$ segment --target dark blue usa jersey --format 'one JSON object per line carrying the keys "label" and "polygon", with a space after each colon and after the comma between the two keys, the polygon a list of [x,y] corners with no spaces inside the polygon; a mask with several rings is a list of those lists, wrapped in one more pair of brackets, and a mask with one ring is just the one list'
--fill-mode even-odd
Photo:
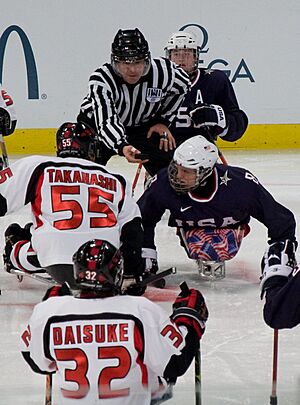
{"label": "dark blue usa jersey", "polygon": [[277,202],[267,190],[263,187],[252,173],[242,168],[217,164],[206,186],[197,188],[197,191],[179,195],[172,188],[169,183],[167,169],[162,169],[158,174],[149,188],[144,193],[138,201],[141,212],[144,231],[144,240],[143,247],[155,248],[154,237],[155,227],[166,210],[170,210],[169,226],[187,229],[202,227],[218,228],[223,227],[236,228],[241,224],[249,223],[251,217],[255,218],[267,227],[268,231],[269,243],[287,239],[295,240],[295,229],[296,225],[294,216],[292,212]]}
{"label": "dark blue usa jersey", "polygon": [[228,141],[234,141],[240,138],[247,129],[248,121],[246,114],[240,109],[238,103],[234,90],[230,81],[227,76],[223,71],[203,68],[199,68],[196,77],[193,82],[190,91],[185,97],[183,104],[179,109],[177,115],[170,128],[172,133],[175,138],[178,145],[188,138],[201,134],[200,128],[195,128],[187,112],[187,107],[203,103],[220,105],[223,109],[225,113],[228,126],[228,132],[221,138]]}

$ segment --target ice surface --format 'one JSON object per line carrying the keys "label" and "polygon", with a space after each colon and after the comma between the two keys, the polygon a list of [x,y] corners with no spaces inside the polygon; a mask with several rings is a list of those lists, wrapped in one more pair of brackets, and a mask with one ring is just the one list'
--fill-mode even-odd
{"label": "ice surface", "polygon": [[[236,258],[226,264],[226,278],[212,283],[200,280],[195,263],[187,258],[176,237],[173,229],[167,227],[166,218],[158,226],[156,239],[158,246],[160,269],[177,266],[177,275],[169,277],[166,290],[149,289],[147,296],[158,302],[171,313],[171,304],[178,292],[178,284],[185,279],[189,285],[200,288],[206,299],[210,314],[206,332],[201,343],[202,365],[202,405],[259,405],[268,404],[271,391],[272,349],[273,331],[264,324],[262,317],[262,303],[259,297],[260,260],[266,246],[266,229],[255,220],[251,221],[251,233],[244,239],[241,249]],[[2,292],[0,299],[0,317],[1,321],[0,346],[1,371],[0,376],[0,405],[40,405],[44,403],[45,377],[33,373],[25,363],[18,349],[19,332],[25,327],[34,305],[41,300],[47,286],[34,280],[26,279],[20,284],[15,277],[0,271],[0,285]],[[246,167],[257,176],[278,201],[290,208],[298,219],[300,215],[300,152],[295,151],[275,152],[236,152],[226,152],[226,157],[230,164]],[[278,405],[295,405],[300,403],[300,359],[299,328],[279,332]],[[194,404],[194,375],[192,366],[185,376],[179,378],[174,391],[174,397],[165,404]],[[30,220],[28,208],[24,208],[22,212],[0,219],[0,239],[2,248],[4,229],[12,222],[19,222],[22,226]],[[122,158],[112,158],[109,167],[122,173],[132,181],[136,170],[136,165],[130,165]],[[134,195],[138,197],[142,191],[143,172]]]}

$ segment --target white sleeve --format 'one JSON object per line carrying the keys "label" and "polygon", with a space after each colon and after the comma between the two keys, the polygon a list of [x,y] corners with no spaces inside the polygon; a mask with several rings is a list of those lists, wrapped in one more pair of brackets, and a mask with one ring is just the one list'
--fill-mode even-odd
{"label": "white sleeve", "polygon": [[121,210],[118,217],[118,221],[121,229],[123,225],[129,222],[134,218],[136,217],[140,218],[141,216],[140,210],[136,202],[132,196],[132,193],[131,184],[127,182],[126,185],[125,189],[124,202]]}
{"label": "white sleeve", "polygon": [[30,319],[27,327],[21,335],[20,342],[20,348],[23,356],[33,370],[37,372],[55,372],[55,362],[49,358],[46,357],[45,352],[44,332],[45,328],[45,316],[43,316],[44,312],[41,309],[41,305],[45,306],[45,303],[36,305]]}
{"label": "white sleeve", "polygon": [[[26,199],[29,189],[32,176],[37,166],[45,160],[45,157],[39,156],[31,156],[19,160],[14,163],[0,172],[0,194],[2,197],[0,201],[0,210],[2,215],[17,211],[27,204]],[[4,197],[7,207],[2,206],[5,204],[3,199]],[[5,212],[4,207],[7,211]]]}
{"label": "white sleeve", "polygon": [[182,350],[185,345],[185,336],[182,331],[179,330],[175,324],[170,321],[169,317],[165,311],[155,303],[150,302],[146,307],[142,317],[145,330],[145,362],[147,366],[159,376],[162,376],[165,369],[172,355],[180,355]]}

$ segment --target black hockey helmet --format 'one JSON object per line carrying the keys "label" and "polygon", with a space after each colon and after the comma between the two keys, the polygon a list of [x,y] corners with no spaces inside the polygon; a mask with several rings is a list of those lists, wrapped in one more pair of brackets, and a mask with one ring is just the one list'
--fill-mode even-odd
{"label": "black hockey helmet", "polygon": [[74,272],[75,281],[79,289],[87,289],[102,292],[112,292],[116,294],[120,292],[123,276],[123,264],[120,250],[116,248],[108,241],[98,239],[94,239],[83,244],[73,256]]}
{"label": "black hockey helmet", "polygon": [[138,28],[125,30],[120,29],[117,33],[114,39],[112,44],[111,55],[111,61],[112,65],[115,70],[115,64],[119,62],[134,63],[139,60],[145,60],[145,68],[144,75],[149,72],[151,55],[149,49],[148,43],[144,36]]}
{"label": "black hockey helmet", "polygon": [[69,122],[64,122],[57,131],[56,136],[57,156],[62,157],[76,157],[94,161],[98,154],[98,143],[97,136],[95,132],[90,126],[85,123],[79,122],[75,123]]}

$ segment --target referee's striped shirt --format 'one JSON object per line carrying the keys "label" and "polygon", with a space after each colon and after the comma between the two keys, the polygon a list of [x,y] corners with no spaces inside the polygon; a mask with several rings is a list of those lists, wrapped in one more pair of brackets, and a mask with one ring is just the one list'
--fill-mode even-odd
{"label": "referee's striped shirt", "polygon": [[188,75],[180,68],[170,61],[164,58],[156,58],[151,60],[151,66],[148,74],[144,76],[135,84],[128,84],[121,79],[114,71],[110,63],[105,64],[96,70],[91,76],[89,80],[89,93],[84,99],[81,106],[81,112],[95,122],[99,138],[108,148],[118,151],[118,147],[127,142],[126,135],[126,127],[134,127],[145,124],[153,125],[157,123],[162,123],[169,126],[172,121],[175,117],[180,106],[190,86]]}

